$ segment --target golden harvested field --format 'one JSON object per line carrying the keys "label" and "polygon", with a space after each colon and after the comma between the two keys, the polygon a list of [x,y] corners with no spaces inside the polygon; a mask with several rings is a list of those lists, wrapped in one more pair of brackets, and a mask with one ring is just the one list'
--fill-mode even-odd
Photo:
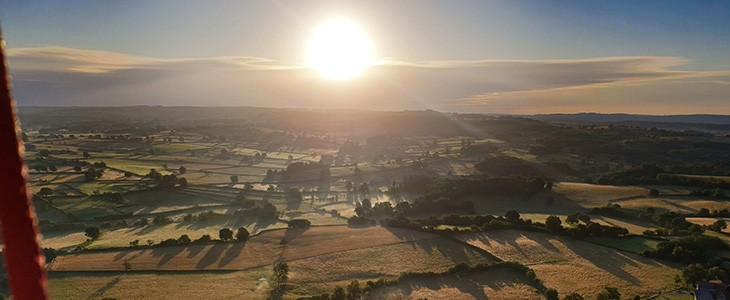
{"label": "golden harvested field", "polygon": [[302,296],[331,292],[337,285],[344,286],[354,279],[358,280],[363,284],[368,280],[377,280],[384,277],[394,278],[404,272],[443,272],[459,263],[466,263],[470,265],[496,263],[494,259],[448,238],[438,238],[413,242],[370,247],[326,254],[308,258],[289,261],[290,273],[290,282],[301,286],[289,293],[293,295]]}
{"label": "golden harvested field", "polygon": [[41,236],[40,238],[42,247],[47,247],[57,249],[71,248],[87,240],[87,238],[83,232],[53,232],[45,234],[41,232]]}
{"label": "golden harvested field", "polygon": [[629,186],[614,186],[598,185],[582,183],[561,182],[555,184],[552,191],[573,201],[583,207],[588,208],[604,206],[613,200],[617,200],[632,197],[643,196],[648,195],[649,190],[643,187]]}
{"label": "golden harvested field", "polygon": [[[727,221],[725,222],[730,222],[730,218],[710,218],[692,217],[688,217],[685,219],[689,222],[700,225],[710,225],[721,219]],[[728,233],[730,233],[730,229],[727,228],[723,230],[723,232]]]}
{"label": "golden harvested field", "polygon": [[[123,270],[123,263],[125,259],[131,263],[134,270],[214,270],[219,269],[238,270],[267,265],[279,259],[290,260],[337,252],[383,245],[402,243],[437,238],[438,236],[431,234],[402,229],[394,229],[379,227],[372,227],[360,229],[352,229],[345,226],[329,226],[325,227],[314,227],[307,230],[272,230],[253,237],[245,243],[230,243],[181,247],[166,247],[150,249],[93,252],[60,256],[54,262],[51,269],[60,271],[91,270]],[[288,241],[284,246],[279,242],[284,238]]]}
{"label": "golden harvested field", "polygon": [[721,201],[699,197],[683,196],[666,196],[668,197],[652,198],[644,198],[618,201],[614,202],[624,208],[637,209],[643,209],[651,207],[657,209],[675,211],[683,213],[695,213],[702,208],[706,208],[711,211],[715,210],[730,209],[730,202],[725,201]]}
{"label": "golden harvested field", "polygon": [[269,266],[251,270],[221,273],[205,272],[167,272],[163,273],[145,272],[49,272],[48,287],[50,299],[100,299],[105,297],[119,299],[158,299],[162,300],[191,299],[211,299],[211,294],[216,299],[264,299],[269,294],[269,278],[271,271]]}
{"label": "golden harvested field", "polygon": [[570,238],[552,236],[548,234],[510,230],[503,230],[485,233],[470,233],[458,235],[459,239],[481,248],[506,261],[516,261],[530,266],[546,286],[554,288],[562,295],[577,292],[591,299],[606,286],[615,286],[625,295],[651,295],[669,291],[674,288],[674,276],[679,274],[679,266],[649,259],[633,254],[599,246]]}
{"label": "golden harvested field", "polygon": [[394,286],[380,287],[371,291],[371,298],[391,300],[400,299],[545,299],[542,295],[538,294],[535,288],[524,282],[521,276],[509,268],[497,267],[495,269],[463,276],[450,275],[427,278],[420,278],[416,280],[405,280]]}

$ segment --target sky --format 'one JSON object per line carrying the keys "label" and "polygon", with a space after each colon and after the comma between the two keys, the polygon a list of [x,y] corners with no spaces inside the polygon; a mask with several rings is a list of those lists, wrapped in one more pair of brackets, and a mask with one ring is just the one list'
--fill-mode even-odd
{"label": "sky", "polygon": [[[381,110],[432,109],[441,111],[519,114],[585,112],[655,114],[730,114],[730,1],[538,1],[431,1],[196,1],[174,0],[152,1],[52,1],[0,0],[0,22],[5,40],[15,98],[20,106],[93,106],[146,105],[193,106],[257,106],[311,108],[355,108]],[[344,82],[324,79],[307,66],[307,46],[316,27],[330,18],[346,18],[359,25],[368,36],[378,63],[368,68],[362,76]]]}

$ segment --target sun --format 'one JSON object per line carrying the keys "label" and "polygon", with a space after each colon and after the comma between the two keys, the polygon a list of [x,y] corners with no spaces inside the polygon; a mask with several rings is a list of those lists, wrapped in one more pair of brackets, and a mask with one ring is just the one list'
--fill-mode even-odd
{"label": "sun", "polygon": [[361,75],[365,72],[366,68],[373,64],[372,46],[366,33],[355,23],[346,19],[332,19],[323,23],[314,31],[309,44],[308,53],[308,65],[322,76],[328,79],[335,80],[346,80],[353,79]]}

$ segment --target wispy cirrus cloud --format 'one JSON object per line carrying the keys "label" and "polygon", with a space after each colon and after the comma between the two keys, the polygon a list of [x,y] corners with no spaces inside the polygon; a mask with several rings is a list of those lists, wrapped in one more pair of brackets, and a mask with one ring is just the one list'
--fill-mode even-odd
{"label": "wispy cirrus cloud", "polygon": [[284,65],[266,58],[242,56],[228,56],[201,58],[153,58],[113,52],[60,47],[10,48],[8,54],[16,97],[21,105],[241,105],[328,108],[353,107],[371,109],[430,109],[503,113],[577,112],[582,111],[614,112],[618,111],[646,113],[652,107],[678,109],[685,108],[709,110],[703,112],[730,113],[725,101],[730,92],[729,71],[683,71],[675,69],[689,63],[685,58],[670,56],[632,56],[583,59],[439,61],[409,62],[390,59],[371,67],[363,77],[348,82],[330,82],[301,66]]}

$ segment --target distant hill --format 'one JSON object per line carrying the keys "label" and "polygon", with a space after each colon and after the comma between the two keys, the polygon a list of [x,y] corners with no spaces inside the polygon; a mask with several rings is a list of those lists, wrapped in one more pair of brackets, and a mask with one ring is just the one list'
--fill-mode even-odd
{"label": "distant hill", "polygon": [[579,114],[542,114],[527,116],[529,118],[551,122],[570,123],[626,123],[630,122],[653,123],[674,123],[699,124],[730,125],[730,115],[711,115],[707,114],[687,115],[644,115],[622,114],[577,113]]}
{"label": "distant hill", "polygon": [[529,118],[553,122],[576,123],[613,123],[636,122],[659,123],[676,123],[701,124],[730,125],[730,115],[711,115],[707,114],[687,115],[644,115],[622,114],[577,113],[579,114],[542,114],[527,116]]}

